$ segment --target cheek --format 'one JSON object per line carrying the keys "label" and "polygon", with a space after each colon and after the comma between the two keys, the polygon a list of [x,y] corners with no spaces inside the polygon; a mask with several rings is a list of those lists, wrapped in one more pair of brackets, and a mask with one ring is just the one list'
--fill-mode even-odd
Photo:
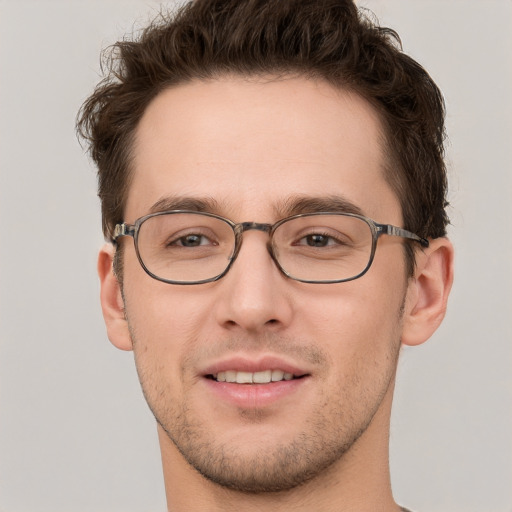
{"label": "cheek", "polygon": [[139,341],[145,340],[153,345],[174,345],[176,341],[193,335],[193,331],[199,329],[202,323],[199,319],[204,308],[201,298],[194,287],[190,287],[167,284],[154,279],[145,272],[137,260],[133,250],[126,254],[124,266],[125,268],[124,293],[128,319]]}
{"label": "cheek", "polygon": [[173,299],[174,294],[149,293],[148,286],[143,293],[131,293],[126,290],[126,312],[132,336],[135,364],[143,392],[150,407],[155,415],[164,408],[177,407],[182,402],[187,391],[183,384],[192,381],[184,378],[186,357],[198,335],[198,326],[202,324],[195,317],[194,313],[186,308],[183,300]]}
{"label": "cheek", "polygon": [[[191,346],[200,334],[204,321],[202,313],[203,309],[198,301],[187,301],[179,294],[167,289],[164,293],[152,293],[147,286],[143,293],[134,293],[126,292],[126,314],[136,343],[146,350],[150,350],[157,357],[172,356],[173,361],[187,347]],[[164,287],[170,287],[162,283]]]}
{"label": "cheek", "polygon": [[146,274],[137,261],[126,260],[125,267],[125,283],[124,290],[126,314],[133,340],[134,354],[138,372],[143,382],[163,380],[176,388],[183,375],[183,366],[189,353],[194,351],[200,340],[207,341],[208,331],[207,321],[208,313],[211,309],[211,301],[205,291],[196,287],[172,285],[155,280]]}
{"label": "cheek", "polygon": [[303,326],[310,338],[322,344],[333,357],[333,361],[337,366],[362,368],[366,366],[374,366],[380,360],[386,361],[391,353],[395,353],[400,344],[401,311],[405,290],[390,283],[376,282],[368,275],[357,280],[337,285],[316,292],[315,296],[303,301],[308,305],[301,315],[304,321]]}

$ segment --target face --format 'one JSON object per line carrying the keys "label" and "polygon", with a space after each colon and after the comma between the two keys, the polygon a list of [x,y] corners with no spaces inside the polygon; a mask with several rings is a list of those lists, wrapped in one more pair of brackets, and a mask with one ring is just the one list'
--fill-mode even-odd
{"label": "face", "polygon": [[[403,306],[407,288],[404,254],[401,238],[381,236],[372,269],[356,281],[334,284],[306,284],[286,278],[276,267],[267,250],[268,234],[258,231],[247,231],[238,258],[227,275],[217,282],[191,286],[169,285],[150,278],[138,263],[131,238],[124,237],[124,302],[138,373],[147,400],[165,436],[166,450],[183,464],[185,460],[210,480],[233,489],[255,492],[293,488],[341,462],[383,407],[388,407],[400,342]],[[378,222],[402,225],[399,202],[384,178],[381,124],[372,107],[356,95],[335,90],[326,84],[298,78],[272,81],[228,78],[214,81],[190,83],[164,91],[150,104],[137,129],[133,165],[134,172],[126,207],[125,221],[131,223],[158,207],[185,208],[200,200],[208,204],[208,210],[237,222],[273,223],[287,215],[297,199],[317,199],[320,205],[336,196]],[[271,372],[277,381],[261,384],[216,381],[219,373],[228,372],[240,381],[262,378]],[[291,380],[280,380],[285,373],[294,375]]]}

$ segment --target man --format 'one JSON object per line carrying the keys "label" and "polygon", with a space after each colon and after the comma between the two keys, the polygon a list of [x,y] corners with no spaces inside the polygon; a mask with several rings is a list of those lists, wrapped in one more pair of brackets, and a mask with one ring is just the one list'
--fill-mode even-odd
{"label": "man", "polygon": [[373,25],[349,0],[198,1],[154,23],[136,40],[116,44],[107,76],[82,108],[79,128],[98,167],[104,233],[110,242],[100,251],[98,269],[101,282],[101,301],[109,338],[118,349],[133,350],[143,392],[158,424],[169,511],[283,510],[304,511],[399,511],[392,495],[388,464],[389,419],[400,344],[417,345],[427,340],[442,321],[452,281],[453,248],[446,237],[446,173],[443,161],[444,107],[440,92],[422,67],[399,51],[395,32]]}

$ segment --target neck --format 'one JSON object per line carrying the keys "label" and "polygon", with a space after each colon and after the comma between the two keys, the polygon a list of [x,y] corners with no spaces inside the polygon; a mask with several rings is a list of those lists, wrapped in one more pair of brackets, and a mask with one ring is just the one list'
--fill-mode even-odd
{"label": "neck", "polygon": [[168,512],[197,512],[207,510],[211,512],[254,512],[273,508],[284,511],[304,512],[314,510],[320,512],[373,512],[377,510],[385,512],[398,512],[400,509],[393,500],[390,481],[388,448],[389,444],[389,423],[393,388],[392,384],[378,410],[367,429],[344,455],[334,464],[311,480],[298,487],[287,491],[251,494],[230,490],[209,481],[188,464],[162,429],[158,427],[162,457],[168,507]]}

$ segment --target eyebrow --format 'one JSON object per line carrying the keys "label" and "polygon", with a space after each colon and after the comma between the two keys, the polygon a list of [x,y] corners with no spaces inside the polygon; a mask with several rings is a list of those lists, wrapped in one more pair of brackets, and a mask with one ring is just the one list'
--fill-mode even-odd
{"label": "eyebrow", "polygon": [[316,197],[298,195],[290,197],[280,206],[276,208],[276,212],[281,217],[285,217],[302,214],[326,212],[333,213],[347,213],[360,215],[364,215],[363,210],[358,206],[343,196],[339,195],[320,196]]}
{"label": "eyebrow", "polygon": [[168,196],[159,200],[153,204],[148,213],[156,213],[175,210],[184,210],[200,212],[218,213],[220,209],[219,204],[215,199],[208,197],[196,198],[198,197],[174,196]]}
{"label": "eyebrow", "polygon": [[[295,195],[288,198],[281,203],[273,207],[277,219],[280,219],[301,214],[326,212],[335,213],[347,213],[360,215],[364,215],[363,210],[358,206],[341,195],[317,196]],[[218,201],[211,197],[168,196],[158,200],[150,209],[148,213],[156,213],[175,210],[182,210],[211,213],[223,215],[223,209]]]}

